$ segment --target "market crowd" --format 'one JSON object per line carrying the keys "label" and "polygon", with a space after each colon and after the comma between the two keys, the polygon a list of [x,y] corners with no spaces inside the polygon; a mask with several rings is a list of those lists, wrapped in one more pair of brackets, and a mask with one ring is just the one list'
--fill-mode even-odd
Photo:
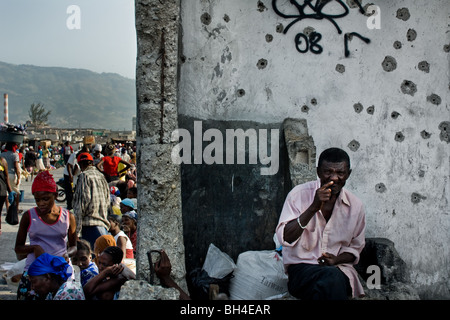
{"label": "market crowd", "polygon": [[[97,144],[84,146],[76,151],[68,142],[58,147],[39,145],[36,149],[32,146],[19,146],[15,143],[7,143],[3,146],[0,160],[1,210],[6,202],[8,206],[15,205],[21,216],[14,249],[24,272],[16,276],[18,283],[17,300],[110,300],[119,298],[121,286],[127,281],[135,278],[135,258],[137,246],[137,225],[138,221],[136,163],[136,149],[132,146],[111,143],[104,145]],[[166,252],[160,251],[160,259],[155,265],[155,270],[163,285],[179,289],[181,298],[189,298],[170,277],[171,265]],[[22,180],[32,181],[32,192],[37,206],[23,213],[19,208],[20,184]],[[57,183],[65,188],[66,207],[59,206],[57,201],[58,191]],[[56,182],[51,171],[64,165],[64,177]]]}

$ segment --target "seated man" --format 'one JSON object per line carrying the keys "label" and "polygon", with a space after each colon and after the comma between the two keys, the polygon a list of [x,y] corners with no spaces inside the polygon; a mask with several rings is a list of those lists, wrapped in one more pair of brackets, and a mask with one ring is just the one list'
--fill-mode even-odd
{"label": "seated man", "polygon": [[337,148],[331,148],[324,151],[319,158],[317,170],[318,180],[305,183],[294,187],[288,195],[285,201],[276,231],[278,239],[282,245],[283,260],[288,277],[288,290],[292,296],[302,299],[347,299],[351,296],[356,297],[365,295],[353,265],[357,263],[361,252],[365,244],[365,214],[362,202],[354,195],[347,190],[343,188],[351,173],[350,160],[346,152]]}

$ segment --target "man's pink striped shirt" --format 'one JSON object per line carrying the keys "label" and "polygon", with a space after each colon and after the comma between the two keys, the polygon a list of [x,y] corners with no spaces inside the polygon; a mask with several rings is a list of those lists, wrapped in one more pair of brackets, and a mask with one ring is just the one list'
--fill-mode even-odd
{"label": "man's pink striped shirt", "polygon": [[298,217],[312,204],[316,191],[320,186],[320,179],[299,185],[293,188],[286,198],[276,231],[277,237],[283,247],[282,252],[283,260],[286,270],[288,265],[301,263],[318,264],[317,259],[325,252],[330,253],[336,256],[345,252],[353,254],[356,258],[353,264],[344,264],[336,265],[348,276],[354,297],[364,296],[364,292],[353,265],[358,263],[360,254],[365,244],[365,213],[363,204],[355,195],[343,188],[339,195],[328,223],[320,211],[316,213],[306,226],[300,238],[291,243],[285,242],[283,236],[286,223]]}

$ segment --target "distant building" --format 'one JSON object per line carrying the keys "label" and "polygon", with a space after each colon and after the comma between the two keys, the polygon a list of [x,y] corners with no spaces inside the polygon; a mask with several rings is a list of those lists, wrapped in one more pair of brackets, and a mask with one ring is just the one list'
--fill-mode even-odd
{"label": "distant building", "polygon": [[37,129],[32,126],[28,126],[26,131],[27,133],[24,140],[25,144],[32,141],[33,143],[45,140],[50,140],[53,145],[59,145],[64,143],[67,141],[72,144],[82,144],[84,137],[89,136],[95,136],[95,144],[105,144],[112,141],[135,142],[136,136],[136,131],[112,131],[108,129],[71,128],[67,129],[45,127]]}

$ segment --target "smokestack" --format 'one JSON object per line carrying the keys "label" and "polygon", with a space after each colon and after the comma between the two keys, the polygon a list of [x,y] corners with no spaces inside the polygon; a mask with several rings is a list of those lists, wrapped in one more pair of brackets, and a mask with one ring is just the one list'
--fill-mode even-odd
{"label": "smokestack", "polygon": [[8,94],[5,93],[4,96],[4,119],[5,123],[8,123]]}

